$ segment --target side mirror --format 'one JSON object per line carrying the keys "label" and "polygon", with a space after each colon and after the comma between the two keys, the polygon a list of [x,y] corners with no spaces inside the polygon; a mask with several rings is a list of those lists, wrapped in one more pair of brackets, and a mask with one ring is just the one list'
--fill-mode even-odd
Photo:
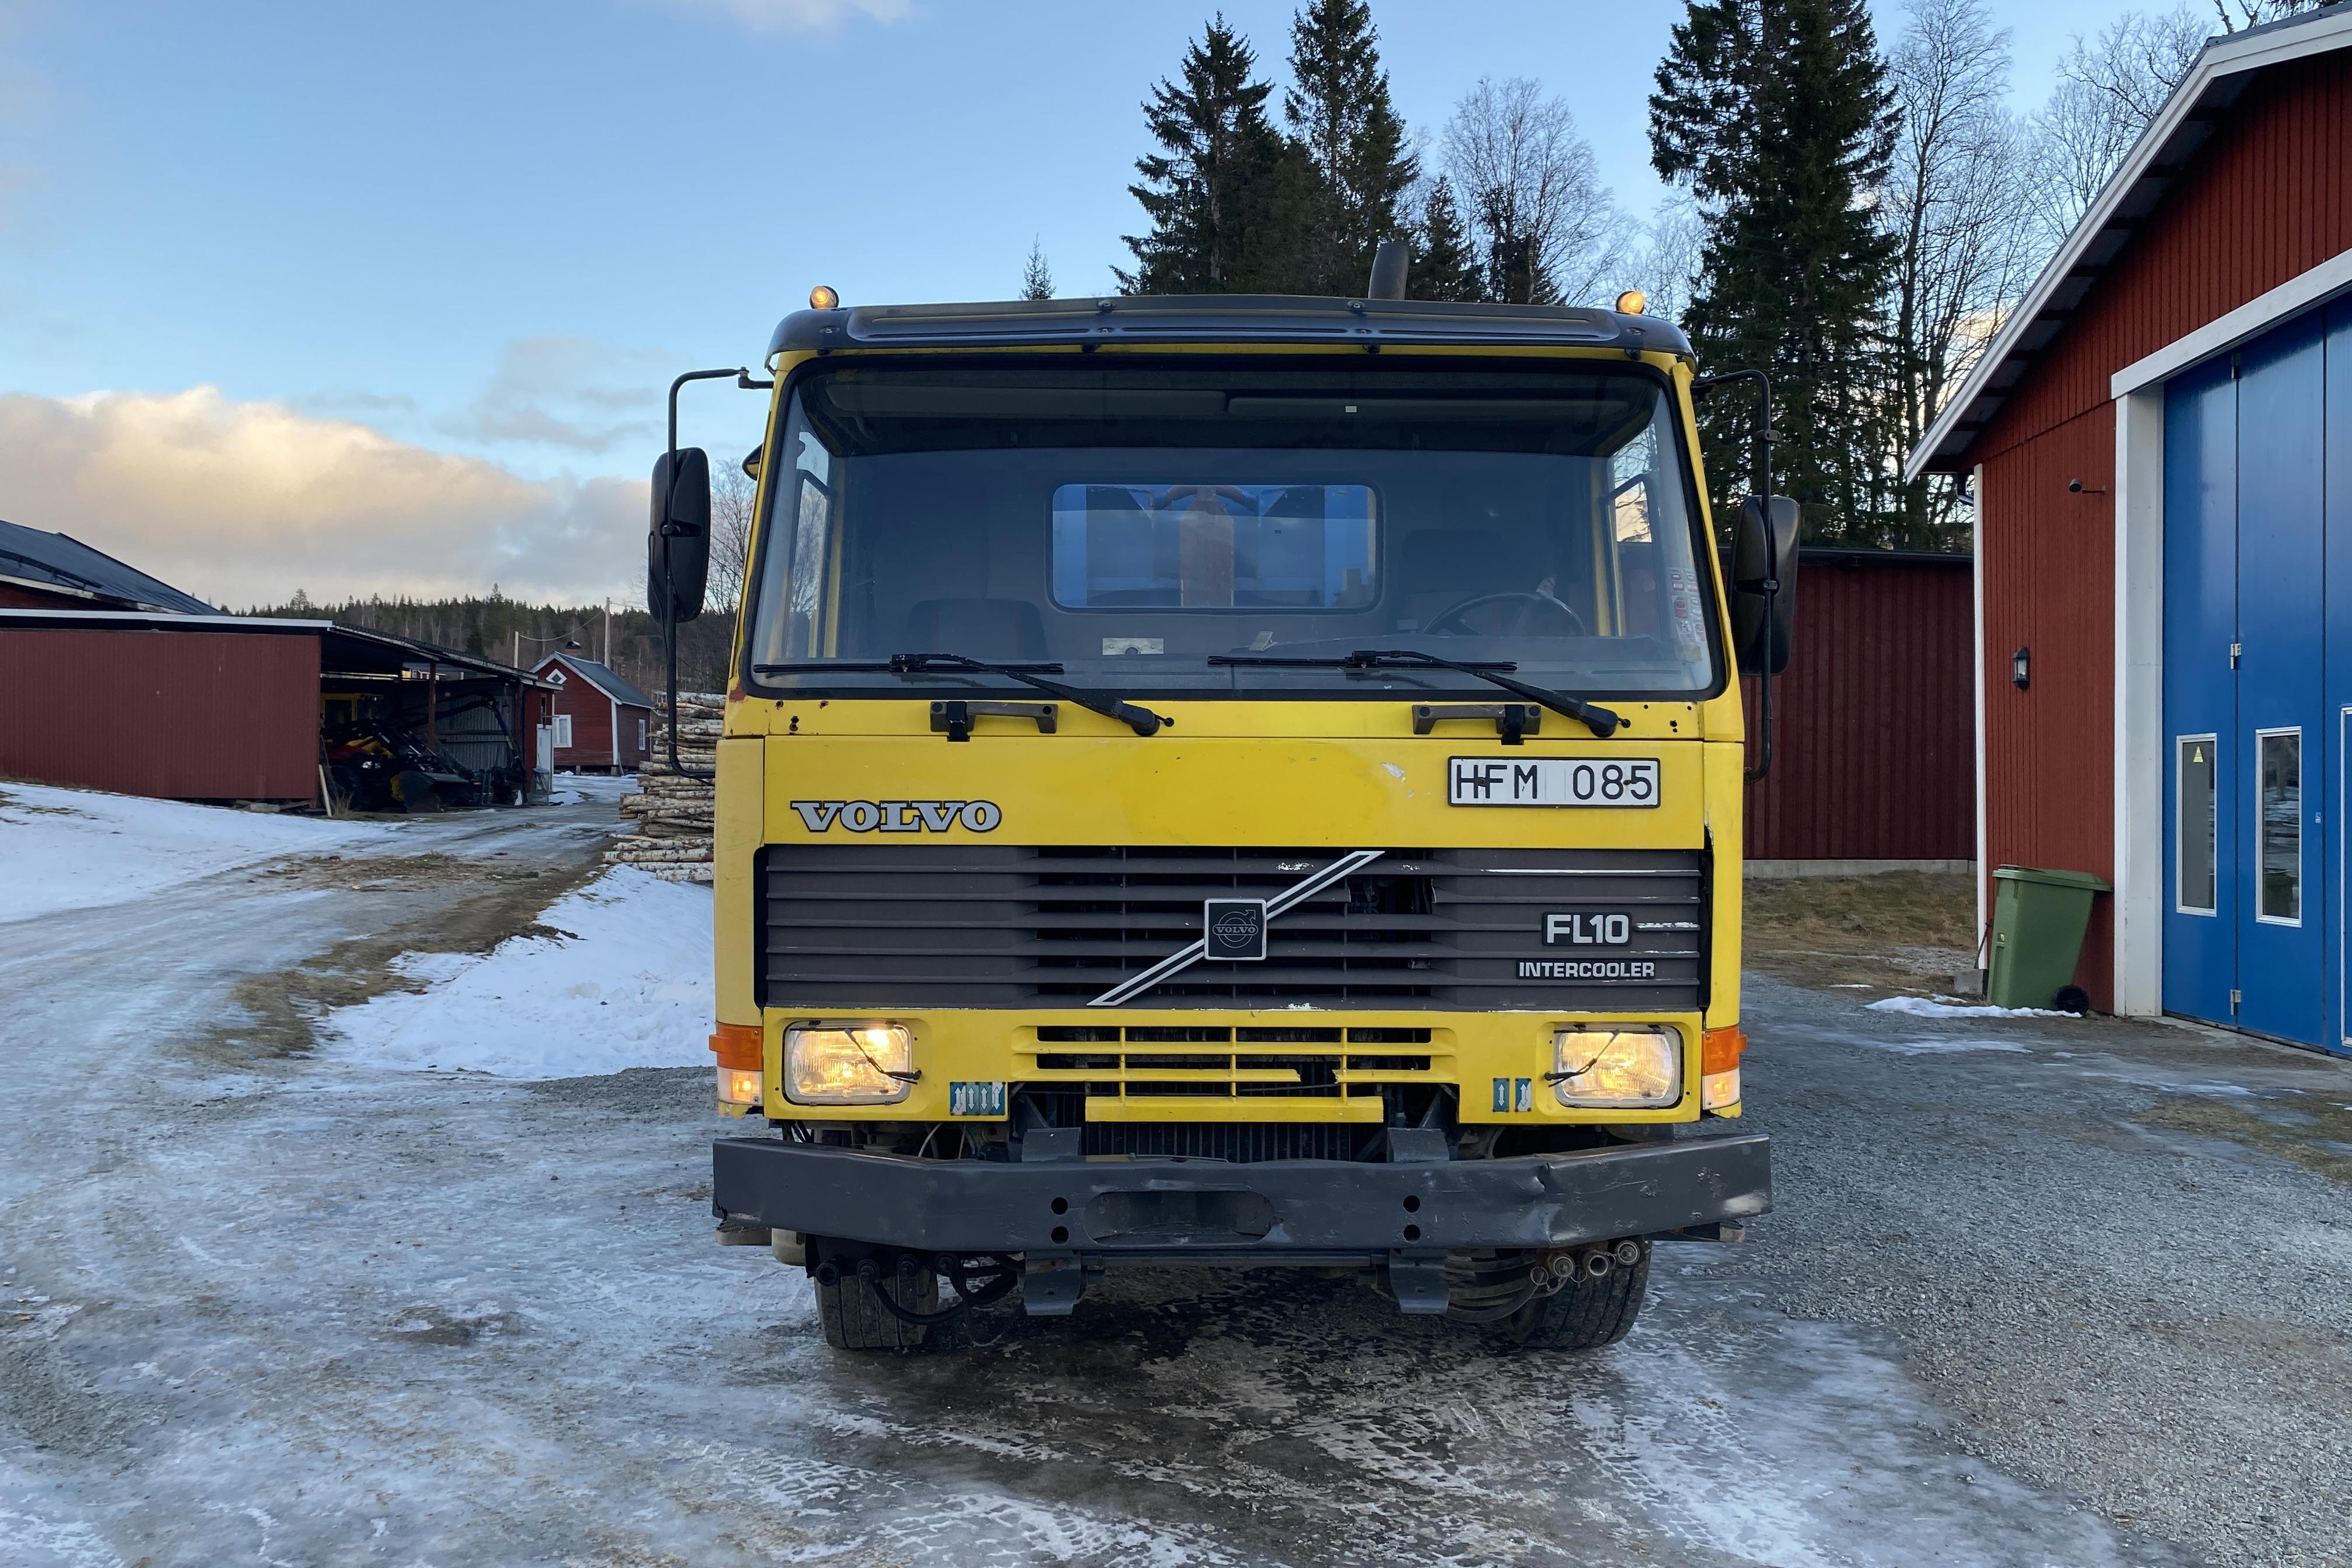
{"label": "side mirror", "polygon": [[710,479],[707,454],[700,448],[684,448],[664,456],[656,461],[651,483],[651,517],[648,539],[648,607],[656,616],[680,624],[696,618],[702,612],[709,555]]}
{"label": "side mirror", "polygon": [[1773,496],[1768,508],[1751,496],[1741,507],[1733,546],[1731,612],[1736,655],[1741,673],[1782,673],[1789,660],[1795,620],[1800,507],[1790,497]]}

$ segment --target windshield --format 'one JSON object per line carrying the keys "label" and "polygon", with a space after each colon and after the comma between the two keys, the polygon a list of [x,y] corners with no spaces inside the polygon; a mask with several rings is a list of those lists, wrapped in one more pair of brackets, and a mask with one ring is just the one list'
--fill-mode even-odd
{"label": "windshield", "polygon": [[[783,414],[749,606],[744,672],[752,688],[785,691],[1004,684],[985,672],[932,670],[917,681],[843,667],[924,653],[1060,666],[1070,684],[1166,695],[1485,691],[1476,679],[1446,670],[1317,668],[1310,662],[1368,647],[1513,667],[1520,679],[1591,696],[1703,696],[1717,683],[1712,605],[1674,405],[1660,377],[1630,366],[1509,374],[1399,369],[1202,369],[1176,363],[935,366],[820,366],[797,381]],[[1307,667],[1221,662],[1238,654],[1310,661]]]}

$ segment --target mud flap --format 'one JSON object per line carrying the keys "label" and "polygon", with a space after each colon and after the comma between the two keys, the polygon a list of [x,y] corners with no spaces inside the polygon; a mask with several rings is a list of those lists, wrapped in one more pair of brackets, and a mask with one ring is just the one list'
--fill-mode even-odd
{"label": "mud flap", "polygon": [[1032,1253],[1026,1256],[1022,1276],[1024,1309],[1028,1316],[1071,1316],[1084,1287],[1084,1270],[1075,1253]]}
{"label": "mud flap", "polygon": [[1427,1315],[1443,1314],[1449,1310],[1449,1295],[1445,1276],[1445,1254],[1441,1250],[1399,1250],[1389,1253],[1388,1272],[1390,1289],[1401,1310],[1408,1314]]}

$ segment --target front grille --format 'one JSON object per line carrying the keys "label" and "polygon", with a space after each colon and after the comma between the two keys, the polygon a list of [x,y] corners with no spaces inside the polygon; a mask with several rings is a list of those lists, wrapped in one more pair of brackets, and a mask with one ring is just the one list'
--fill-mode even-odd
{"label": "front grille", "polygon": [[[760,988],[767,1006],[820,1012],[929,1007],[1078,1007],[1202,937],[1204,900],[1275,897],[1336,858],[1334,850],[814,843],[767,846],[760,854]],[[1196,963],[1126,1002],[1129,1006],[1235,1009],[1349,1008],[1691,1011],[1701,1005],[1706,927],[1702,856],[1698,850],[1396,849],[1273,920],[1265,961]],[[1629,939],[1620,946],[1546,942],[1547,915],[1568,916],[1567,930],[1591,931],[1598,916],[1624,915]]]}
{"label": "front grille", "polygon": [[1144,1027],[1044,1026],[1015,1046],[1013,1076],[1018,1080],[1044,1085],[1081,1086],[1087,1095],[1125,1099],[1219,1097],[1235,1099],[1381,1098],[1385,1084],[1433,1081],[1429,1051],[1400,1052],[1399,1044],[1429,1046],[1428,1029],[1365,1028]]}

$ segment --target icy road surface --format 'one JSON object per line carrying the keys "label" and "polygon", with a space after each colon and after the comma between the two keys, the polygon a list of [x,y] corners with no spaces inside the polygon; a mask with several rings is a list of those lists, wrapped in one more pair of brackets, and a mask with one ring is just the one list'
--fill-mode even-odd
{"label": "icy road surface", "polygon": [[[1595,1357],[1493,1356],[1471,1332],[1404,1318],[1351,1282],[1165,1272],[1115,1275],[1065,1323],[992,1316],[996,1342],[962,1357],[842,1358],[822,1344],[806,1281],[758,1252],[710,1244],[706,1072],[684,1068],[529,1081],[383,1065],[346,1045],[239,1058],[253,979],[325,961],[360,967],[371,932],[434,929],[457,898],[510,898],[524,860],[561,874],[583,868],[610,823],[606,805],[407,825],[396,853],[458,856],[459,873],[275,875],[250,868],[4,929],[0,1017],[0,1564],[1191,1563],[2147,1564],[2342,1561],[2342,1190],[2232,1121],[2184,1121],[2176,1110],[2352,1102],[2334,1065],[2111,1023],[1910,1019],[1761,982],[1751,994],[1751,1100],[1780,1143],[1780,1209],[1745,1248],[1661,1247],[1652,1302],[1631,1341]],[[528,947],[453,970],[528,987]],[[2159,1235],[2168,1202],[2199,1237]],[[609,977],[633,973],[627,950],[602,952]],[[678,939],[649,909],[647,942]]]}

